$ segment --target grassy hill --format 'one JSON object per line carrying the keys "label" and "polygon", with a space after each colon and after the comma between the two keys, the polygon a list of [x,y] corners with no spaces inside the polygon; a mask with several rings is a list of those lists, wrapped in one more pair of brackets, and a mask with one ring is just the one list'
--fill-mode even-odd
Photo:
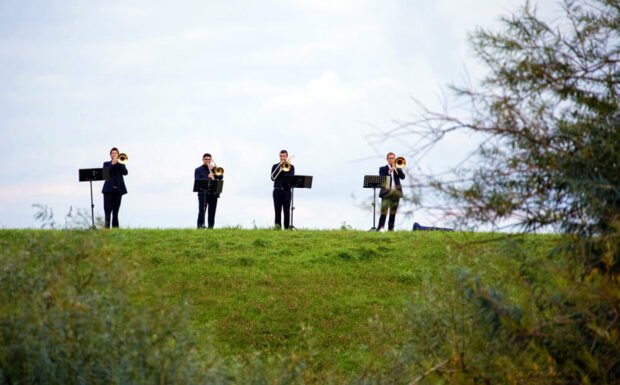
{"label": "grassy hill", "polygon": [[[180,348],[179,335],[191,341],[182,348],[212,366],[223,365],[237,374],[250,367],[248,377],[257,378],[257,369],[271,383],[280,381],[281,373],[294,366],[297,380],[304,382],[344,381],[364,373],[370,377],[393,365],[394,350],[401,350],[415,341],[426,344],[437,338],[447,338],[437,324],[455,319],[464,306],[456,290],[463,275],[475,276],[515,300],[523,296],[518,258],[507,257],[525,252],[544,259],[554,244],[554,236],[536,235],[507,240],[491,234],[444,232],[411,232],[377,233],[350,231],[289,231],[222,229],[210,231],[182,230],[122,230],[94,232],[15,230],[0,230],[0,264],[4,270],[0,285],[0,312],[20,314],[3,322],[46,324],[50,307],[60,309],[59,315],[73,334],[110,333],[109,325],[129,325],[137,318],[147,327],[174,337],[161,345],[165,352]],[[119,342],[137,337],[137,347],[144,344],[134,333],[119,332]],[[86,314],[92,319],[78,327],[74,320]],[[17,333],[4,331],[3,342],[12,341]],[[117,315],[123,321],[99,321],[103,316]],[[22,340],[33,333],[41,333],[39,328],[24,330]],[[94,293],[105,293],[107,300],[92,300]],[[48,345],[37,354],[53,356]],[[161,332],[154,323],[165,324]],[[230,381],[237,382],[241,373]]]}

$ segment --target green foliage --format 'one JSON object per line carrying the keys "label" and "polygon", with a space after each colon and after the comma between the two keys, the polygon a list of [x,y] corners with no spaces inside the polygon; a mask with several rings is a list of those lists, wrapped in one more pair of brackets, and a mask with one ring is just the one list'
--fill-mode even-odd
{"label": "green foliage", "polygon": [[103,239],[97,233],[69,232],[29,233],[25,243],[16,244],[3,239],[0,257],[0,374],[0,384],[52,384],[199,383],[213,378],[226,379],[228,369],[218,361],[209,346],[198,346],[185,317],[186,312],[182,308],[162,307],[149,309],[132,305],[126,298],[128,278],[114,261],[113,255],[102,251]]}
{"label": "green foliage", "polygon": [[[454,338],[436,343],[425,354],[435,358],[420,378],[453,383],[585,383],[608,384],[620,382],[619,264],[620,194],[619,188],[620,128],[620,3],[610,0],[563,0],[563,16],[550,24],[537,17],[529,1],[521,11],[505,19],[499,31],[478,30],[470,37],[475,54],[488,68],[488,75],[478,87],[454,87],[457,96],[467,100],[468,119],[423,108],[420,120],[411,124],[412,133],[421,136],[420,149],[427,150],[454,131],[468,131],[482,139],[474,163],[454,170],[451,178],[443,179],[429,175],[421,184],[445,198],[447,212],[454,214],[465,224],[496,224],[507,220],[516,221],[526,232],[553,227],[565,233],[555,252],[543,261],[536,254],[519,247],[504,252],[517,261],[522,287],[527,296],[510,298],[496,285],[475,274],[465,275],[458,287],[456,298],[466,302],[464,317],[455,320],[443,312],[439,315],[450,322],[437,332],[445,334],[458,327],[464,327]],[[423,360],[423,356],[404,356],[396,362],[410,363]],[[428,317],[413,317],[418,328],[428,321]],[[477,347],[479,341],[486,341],[485,346]]]}
{"label": "green foliage", "polygon": [[508,219],[515,220],[527,230],[551,227],[574,233],[599,234],[612,230],[611,225],[617,219],[620,203],[619,142],[620,120],[620,8],[616,0],[564,0],[564,17],[549,24],[537,17],[529,2],[522,11],[502,20],[503,28],[498,31],[478,30],[470,37],[476,57],[486,65],[489,73],[479,87],[453,87],[458,97],[467,102],[468,119],[423,109],[420,121],[412,123],[412,133],[420,136],[419,145],[425,149],[452,133],[462,131],[477,134],[482,140],[475,162],[466,167],[459,163],[454,179],[440,179],[430,175],[423,183],[444,194],[453,213],[464,223],[497,223]]}

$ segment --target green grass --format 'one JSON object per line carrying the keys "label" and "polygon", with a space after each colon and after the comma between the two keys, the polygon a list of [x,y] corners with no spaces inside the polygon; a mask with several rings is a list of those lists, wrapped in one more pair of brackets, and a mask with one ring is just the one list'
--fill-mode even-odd
{"label": "green grass", "polygon": [[[190,319],[189,325],[198,336],[199,345],[214,344],[222,356],[249,360],[258,352],[269,357],[290,357],[293,353],[304,356],[311,373],[310,382],[319,382],[327,376],[344,379],[371,367],[378,368],[389,364],[389,352],[412,338],[412,331],[404,327],[406,308],[414,304],[453,300],[458,273],[467,271],[477,275],[488,284],[515,298],[522,296],[518,273],[519,260],[505,257],[507,249],[526,249],[530,255],[546,256],[554,244],[555,236],[531,235],[514,240],[486,241],[497,236],[477,233],[413,232],[378,233],[351,231],[294,231],[222,229],[207,231],[184,230],[121,230],[86,232],[87,237],[103,237],[100,253],[101,269],[106,269],[105,259],[117,261],[128,278],[128,285],[121,287],[135,306],[151,309],[180,307]],[[1,230],[0,245],[5,250],[27,250],[32,239],[38,239],[52,246],[62,231]]]}

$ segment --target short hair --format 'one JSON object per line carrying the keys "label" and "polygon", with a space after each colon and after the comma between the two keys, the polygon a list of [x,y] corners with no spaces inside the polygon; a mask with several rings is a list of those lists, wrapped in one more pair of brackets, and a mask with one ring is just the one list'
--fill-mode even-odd
{"label": "short hair", "polygon": [[395,157],[395,154],[393,152],[389,152],[386,157],[386,160],[390,155],[394,155]]}
{"label": "short hair", "polygon": [[118,154],[119,152],[118,148],[114,147],[112,147],[110,151],[110,155],[113,151],[116,151]]}
{"label": "short hair", "polygon": [[280,151],[280,154],[286,154],[288,157],[288,153],[286,149],[285,151],[284,149]]}
{"label": "short hair", "polygon": [[212,157],[210,153],[205,153],[202,158],[204,159],[204,158],[208,156],[209,157],[211,158]]}

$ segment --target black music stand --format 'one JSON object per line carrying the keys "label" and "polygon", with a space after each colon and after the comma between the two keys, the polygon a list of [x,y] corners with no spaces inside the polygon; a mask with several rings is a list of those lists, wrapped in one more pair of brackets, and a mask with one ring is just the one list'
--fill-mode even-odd
{"label": "black music stand", "polygon": [[287,188],[291,188],[291,203],[290,226],[291,229],[296,229],[293,225],[293,215],[295,207],[294,204],[294,188],[311,188],[312,184],[313,176],[297,175],[285,175],[283,178],[283,187]]}
{"label": "black music stand", "polygon": [[373,201],[372,205],[373,209],[373,227],[368,231],[376,231],[377,229],[375,225],[376,219],[376,188],[389,188],[391,181],[391,176],[369,175],[365,175],[364,178],[363,188],[373,188]]}
{"label": "black music stand", "polygon": [[207,180],[195,180],[193,187],[193,192],[200,192],[204,191],[208,193],[215,194],[219,194],[223,191],[223,186],[224,180],[213,180],[209,179]]}
{"label": "black music stand", "polygon": [[110,177],[109,168],[92,168],[90,169],[79,169],[79,181],[82,182],[88,181],[90,184],[91,211],[91,219],[92,225],[91,229],[95,229],[94,216],[94,208],[93,197],[92,182],[100,180],[109,180]]}

